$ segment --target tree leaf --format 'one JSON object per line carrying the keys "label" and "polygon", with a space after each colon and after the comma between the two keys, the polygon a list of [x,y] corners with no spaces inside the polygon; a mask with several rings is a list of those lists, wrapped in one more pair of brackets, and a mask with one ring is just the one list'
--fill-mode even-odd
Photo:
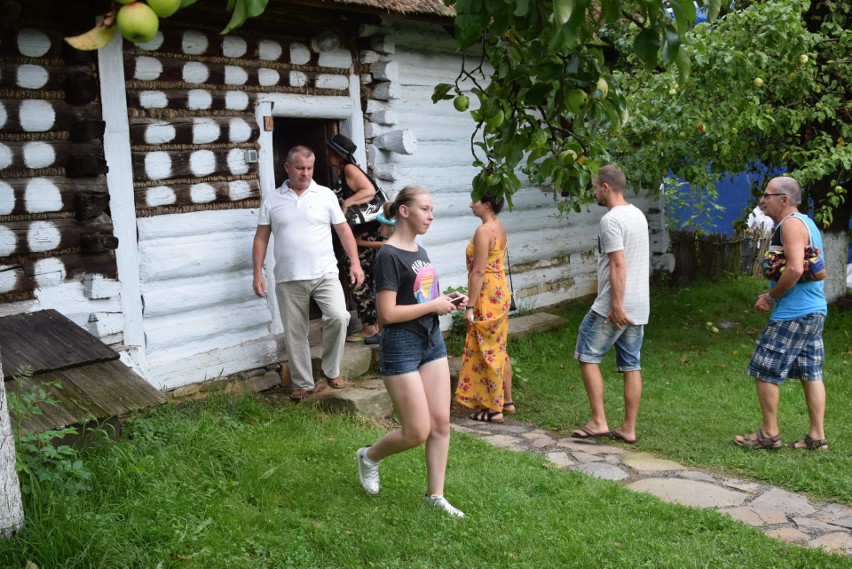
{"label": "tree leaf", "polygon": [[553,4],[555,20],[559,26],[563,26],[570,20],[574,7],[574,0],[554,0]]}
{"label": "tree leaf", "polygon": [[634,52],[646,65],[651,66],[656,64],[658,57],[658,52],[660,48],[660,38],[658,34],[655,30],[647,29],[643,29],[637,36],[634,42]]}
{"label": "tree leaf", "polygon": [[689,77],[691,69],[691,59],[689,56],[687,49],[682,47],[678,52],[675,61],[678,71],[680,84],[685,84]]}

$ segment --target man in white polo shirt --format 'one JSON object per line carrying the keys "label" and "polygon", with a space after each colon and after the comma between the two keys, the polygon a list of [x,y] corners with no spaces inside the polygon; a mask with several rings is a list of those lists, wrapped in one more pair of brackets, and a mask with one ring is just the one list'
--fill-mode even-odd
{"label": "man in white polo shirt", "polygon": [[315,300],[323,315],[323,345],[322,368],[330,387],[338,389],[347,385],[340,375],[340,365],[350,316],[347,310],[344,293],[338,277],[338,269],[332,241],[331,228],[337,233],[351,264],[349,279],[356,288],[362,285],[364,277],[359,261],[355,239],[333,192],[313,181],[315,155],[309,147],[295,146],[289,152],[284,166],[289,178],[284,184],[264,197],[259,213],[257,229],[253,244],[253,287],[256,295],[266,297],[268,290],[262,267],[270,237],[274,234],[275,280],[275,293],[285,331],[285,343],[288,351],[290,372],[294,389],[289,397],[298,402],[311,395],[315,387],[312,373],[310,349],[308,341],[310,298]]}

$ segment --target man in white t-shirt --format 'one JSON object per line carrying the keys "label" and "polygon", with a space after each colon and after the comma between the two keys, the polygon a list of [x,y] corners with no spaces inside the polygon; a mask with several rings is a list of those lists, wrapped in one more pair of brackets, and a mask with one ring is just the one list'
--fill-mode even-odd
{"label": "man in white t-shirt", "polygon": [[344,293],[338,277],[337,261],[333,248],[331,229],[335,230],[351,263],[349,278],[356,288],[362,285],[364,277],[359,261],[355,239],[333,192],[313,181],[315,155],[312,150],[304,146],[295,146],[289,152],[284,167],[290,179],[263,198],[252,252],[253,270],[253,287],[256,295],[266,297],[268,291],[263,266],[270,237],[274,235],[275,293],[285,331],[285,339],[293,388],[289,398],[299,401],[311,395],[315,387],[312,371],[310,348],[308,341],[310,299],[315,300],[323,315],[323,345],[322,370],[330,387],[338,389],[348,385],[340,376],[340,367],[349,319]]}
{"label": "man in white t-shirt", "polygon": [[[574,356],[579,363],[592,414],[591,420],[572,433],[573,437],[583,439],[611,437],[633,445],[638,439],[635,430],[642,390],[640,359],[644,328],[648,321],[650,310],[649,285],[650,257],[648,224],[643,212],[626,201],[624,195],[626,180],[624,173],[618,166],[608,165],[600,168],[595,181],[594,190],[597,203],[609,209],[600,221],[597,247],[598,293],[593,305],[581,324]],[[603,393],[604,387],[600,364],[604,355],[615,345],[617,370],[624,374],[625,417],[620,427],[610,430],[605,414]]]}

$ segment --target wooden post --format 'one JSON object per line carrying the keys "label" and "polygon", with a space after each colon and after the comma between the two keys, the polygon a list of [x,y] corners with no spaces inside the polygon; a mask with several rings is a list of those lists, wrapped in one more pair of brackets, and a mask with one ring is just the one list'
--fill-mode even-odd
{"label": "wooden post", "polygon": [[16,470],[15,439],[11,426],[6,396],[4,378],[2,366],[2,359],[0,359],[0,538],[8,537],[21,528],[24,521],[24,514],[21,499],[19,482]]}

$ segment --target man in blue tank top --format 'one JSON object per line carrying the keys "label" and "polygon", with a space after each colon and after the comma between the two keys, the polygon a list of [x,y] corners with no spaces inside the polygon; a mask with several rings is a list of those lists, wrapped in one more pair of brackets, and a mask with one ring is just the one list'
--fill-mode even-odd
{"label": "man in blue tank top", "polygon": [[777,281],[771,280],[768,292],[760,295],[754,306],[756,312],[772,312],[769,323],[756,340],[756,347],[748,368],[748,374],[755,378],[758,397],[762,413],[762,423],[756,433],[734,437],[734,444],[745,448],[775,450],[783,447],[777,421],[779,387],[787,377],[801,379],[810,420],[809,430],[803,439],[786,445],[792,449],[828,450],[824,429],[825,391],[822,375],[824,348],[822,336],[827,307],[822,280],[805,280],[805,248],[811,244],[823,250],[822,238],[814,222],[796,209],[801,201],[801,189],[797,181],[788,177],[776,177],[770,181],[760,201],[760,209],[776,222],[776,228],[770,241],[770,248],[782,249],[786,260],[785,268]]}

